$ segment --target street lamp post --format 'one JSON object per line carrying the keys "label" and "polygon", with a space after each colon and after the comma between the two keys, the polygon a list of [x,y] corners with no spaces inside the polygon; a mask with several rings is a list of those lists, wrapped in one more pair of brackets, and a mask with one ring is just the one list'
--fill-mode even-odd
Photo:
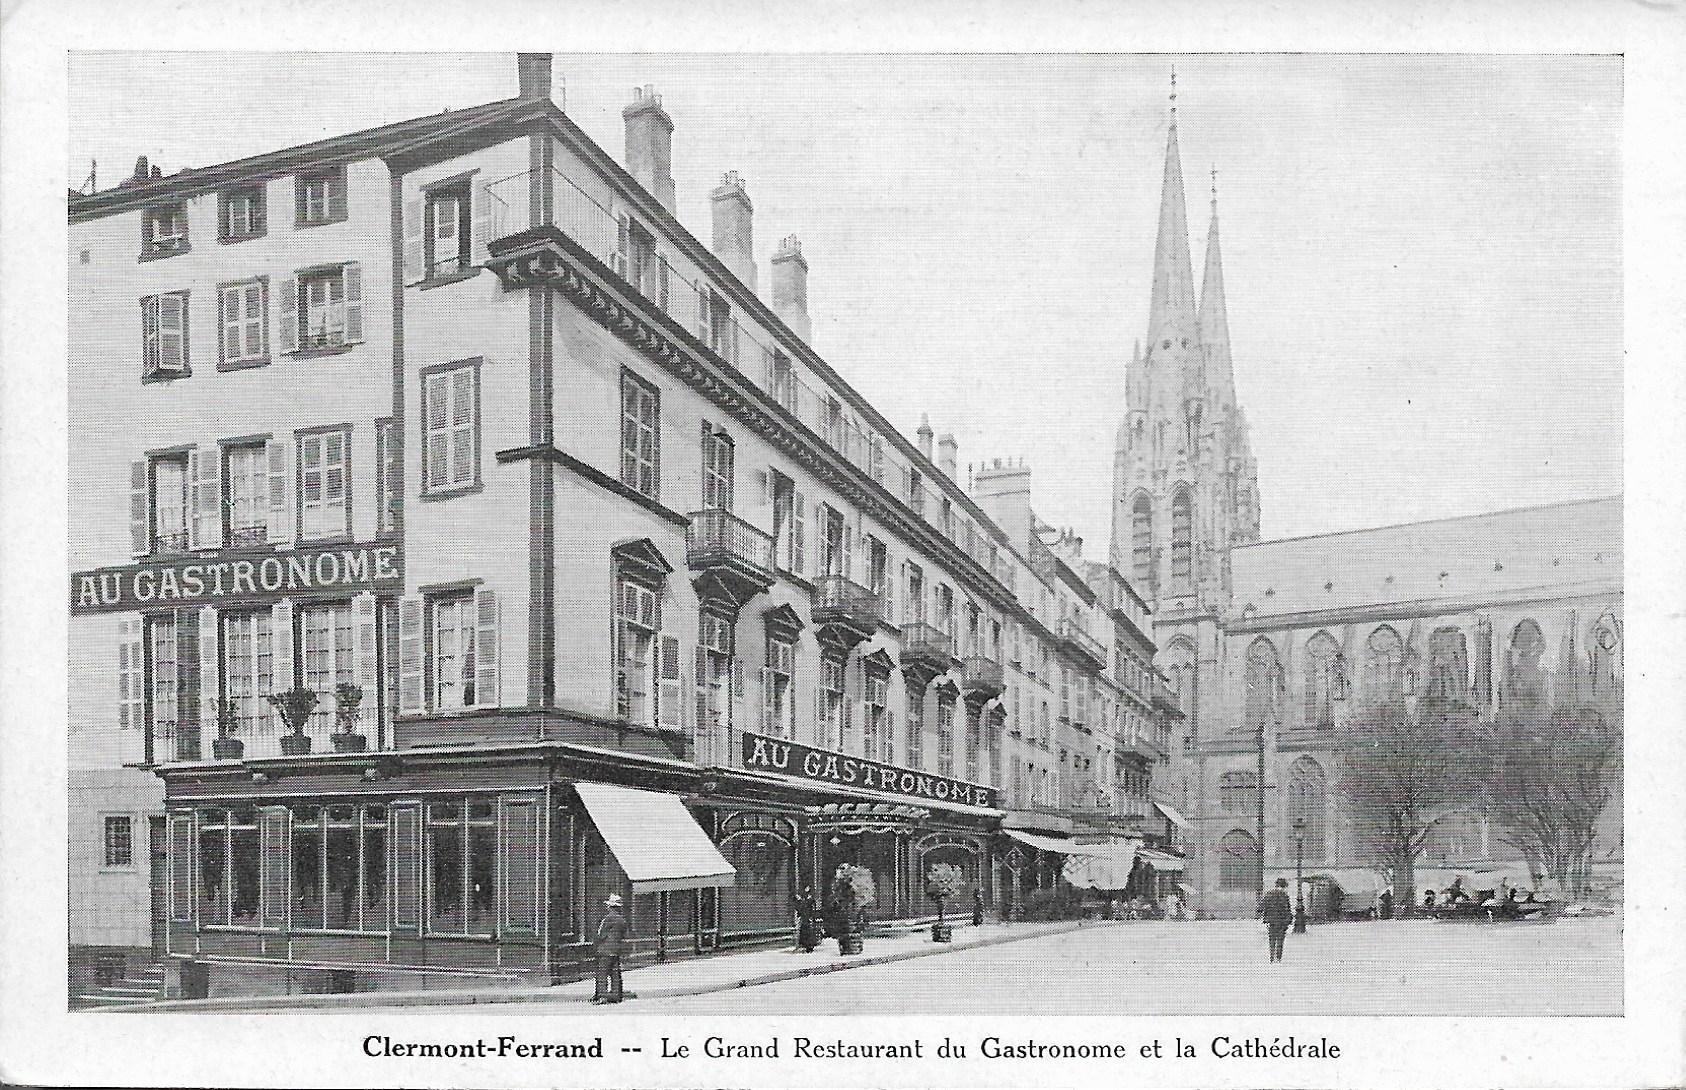
{"label": "street lamp post", "polygon": [[1303,934],[1306,930],[1307,920],[1303,892],[1303,870],[1304,838],[1306,822],[1303,817],[1296,817],[1292,823],[1296,841],[1296,877],[1295,881],[1296,899],[1293,931],[1297,934]]}

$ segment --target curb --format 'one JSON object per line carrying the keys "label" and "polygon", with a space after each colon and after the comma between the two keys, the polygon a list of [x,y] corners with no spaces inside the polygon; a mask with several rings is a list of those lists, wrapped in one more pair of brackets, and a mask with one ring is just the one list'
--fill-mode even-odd
{"label": "curb", "polygon": [[[586,998],[572,999],[551,988],[509,989],[508,991],[382,993],[378,991],[284,997],[232,997],[197,1000],[170,1000],[113,1007],[98,1013],[235,1013],[250,1012],[285,1013],[290,1010],[349,1009],[372,1007],[433,1007],[520,1003],[586,1003]],[[637,989],[640,998],[666,998],[710,994],[914,959],[935,956],[1068,933],[1085,926],[1088,921],[1071,921],[1065,926],[1047,928],[1028,933],[1008,933],[965,944],[928,944],[912,950],[834,961],[736,979],[689,986]],[[264,1002],[265,998],[286,1000],[282,1002]]]}

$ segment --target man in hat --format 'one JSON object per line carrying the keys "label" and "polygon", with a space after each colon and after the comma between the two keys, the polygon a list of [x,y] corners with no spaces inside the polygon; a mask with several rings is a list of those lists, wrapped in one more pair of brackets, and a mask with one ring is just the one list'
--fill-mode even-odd
{"label": "man in hat", "polygon": [[625,938],[629,928],[628,921],[621,911],[622,899],[618,894],[610,894],[605,901],[606,911],[597,930],[594,943],[596,970],[594,1003],[620,1003],[624,997],[621,960]]}
{"label": "man in hat", "polygon": [[1273,889],[1265,894],[1261,902],[1261,915],[1267,927],[1271,962],[1282,961],[1285,935],[1292,921],[1293,911],[1287,892],[1287,879],[1278,878]]}

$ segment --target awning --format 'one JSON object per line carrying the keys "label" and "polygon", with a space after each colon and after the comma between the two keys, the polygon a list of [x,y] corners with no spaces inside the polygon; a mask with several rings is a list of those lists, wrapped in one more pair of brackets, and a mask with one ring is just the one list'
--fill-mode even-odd
{"label": "awning", "polygon": [[670,890],[733,886],[736,873],[676,795],[596,783],[575,783],[575,789],[612,854],[630,880],[635,894]]}
{"label": "awning", "polygon": [[1343,894],[1348,898],[1368,898],[1378,895],[1385,885],[1380,875],[1375,871],[1364,868],[1327,868],[1305,872],[1306,879],[1324,878],[1339,886]]}
{"label": "awning", "polygon": [[1142,848],[1139,854],[1144,861],[1154,867],[1156,871],[1169,872],[1181,872],[1185,866],[1185,860],[1181,857],[1152,849]]}
{"label": "awning", "polygon": [[1171,806],[1156,801],[1153,806],[1177,827],[1187,829],[1190,824],[1187,819]]}
{"label": "awning", "polygon": [[1050,837],[1009,829],[1003,829],[1005,835],[1030,847],[1041,850],[1067,854],[1093,847],[1095,845],[1080,845],[1068,839]]}
{"label": "awning", "polygon": [[1078,888],[1106,890],[1121,890],[1127,885],[1137,851],[1137,842],[1132,840],[1114,840],[1109,842],[1074,846],[1082,849],[1082,853],[1069,855],[1061,874],[1069,883]]}

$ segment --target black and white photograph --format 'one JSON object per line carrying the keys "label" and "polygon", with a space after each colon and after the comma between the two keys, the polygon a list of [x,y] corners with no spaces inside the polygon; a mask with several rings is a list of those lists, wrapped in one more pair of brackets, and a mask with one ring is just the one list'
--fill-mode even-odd
{"label": "black and white photograph", "polygon": [[[1629,382],[1670,362],[1634,350],[1631,231],[1633,176],[1634,61],[1619,49],[1317,51],[1107,47],[722,50],[671,39],[584,51],[553,31],[501,48],[196,40],[192,48],[72,47],[38,60],[63,84],[63,130],[44,133],[43,170],[61,170],[64,360],[8,358],[62,386],[52,418],[31,420],[8,392],[6,440],[54,432],[41,507],[64,505],[62,552],[26,569],[64,642],[48,662],[9,626],[6,657],[32,656],[63,718],[5,746],[50,749],[63,775],[31,800],[63,815],[63,863],[28,871],[62,980],[32,979],[42,1016],[90,1040],[148,1041],[165,1024],[201,1041],[306,1042],[325,1079],[448,1085],[1185,1085],[1212,1064],[1228,1085],[1372,1085],[1388,1033],[1437,1086],[1500,1085],[1503,1055],[1462,1065],[1433,1042],[1532,1033],[1508,1086],[1554,1085],[1539,1041],[1619,1038],[1654,1020],[1658,913],[1680,878],[1649,879],[1680,824],[1672,737],[1679,707],[1647,664],[1678,631],[1679,554],[1666,467],[1633,484],[1634,445],[1678,425],[1679,383],[1636,405]],[[193,1058],[208,1086],[255,1077],[217,1064],[222,1045]],[[1656,239],[1679,235],[1678,170]],[[1636,611],[1631,672],[1627,580],[1649,578]],[[1678,1033],[1647,1060],[1681,1070]]]}

